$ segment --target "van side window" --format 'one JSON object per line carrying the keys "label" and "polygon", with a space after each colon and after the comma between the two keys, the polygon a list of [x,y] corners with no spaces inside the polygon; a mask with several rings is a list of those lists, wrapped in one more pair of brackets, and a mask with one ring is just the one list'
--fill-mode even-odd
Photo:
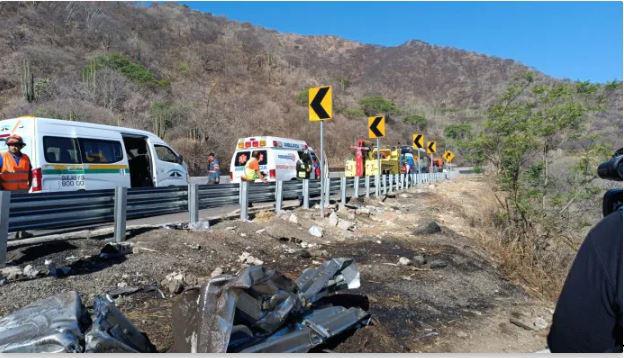
{"label": "van side window", "polygon": [[123,160],[123,154],[120,142],[114,141],[96,139],[78,138],[83,163],[114,163]]}
{"label": "van side window", "polygon": [[51,163],[81,164],[81,160],[77,142],[76,139],[72,138],[45,136],[43,138],[44,155],[46,162]]}
{"label": "van side window", "polygon": [[248,160],[250,155],[250,152],[247,151],[244,151],[236,153],[235,162],[235,166],[238,167],[244,166]]}
{"label": "van side window", "polygon": [[177,155],[169,148],[165,146],[161,145],[155,145],[156,152],[159,159],[163,161],[175,163],[179,163],[179,160]]}

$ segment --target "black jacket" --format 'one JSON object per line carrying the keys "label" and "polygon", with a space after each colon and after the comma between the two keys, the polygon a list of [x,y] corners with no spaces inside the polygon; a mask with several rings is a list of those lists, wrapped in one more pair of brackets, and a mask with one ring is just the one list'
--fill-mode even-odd
{"label": "black jacket", "polygon": [[622,244],[623,238],[622,223],[623,225],[621,208],[607,216],[591,230],[578,252],[565,283],[554,313],[552,326],[548,338],[548,344],[551,352],[622,352]]}

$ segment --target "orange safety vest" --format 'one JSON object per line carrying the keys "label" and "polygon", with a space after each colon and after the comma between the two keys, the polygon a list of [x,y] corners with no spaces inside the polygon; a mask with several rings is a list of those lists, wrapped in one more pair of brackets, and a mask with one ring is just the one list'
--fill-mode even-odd
{"label": "orange safety vest", "polygon": [[29,182],[29,178],[31,167],[30,160],[27,155],[22,153],[22,156],[18,164],[11,153],[7,151],[2,154],[3,163],[0,169],[0,187],[6,191],[29,190],[30,187]]}

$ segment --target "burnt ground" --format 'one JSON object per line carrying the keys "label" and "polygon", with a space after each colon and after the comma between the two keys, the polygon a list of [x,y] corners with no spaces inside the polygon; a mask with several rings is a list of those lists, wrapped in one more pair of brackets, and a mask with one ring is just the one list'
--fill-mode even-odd
{"label": "burnt ground", "polygon": [[[497,268],[496,260],[484,249],[483,241],[487,234],[487,217],[492,205],[487,187],[478,176],[465,176],[452,181],[410,190],[382,201],[371,198],[352,203],[365,210],[344,209],[337,211],[338,217],[354,223],[355,229],[346,230],[330,225],[328,219],[321,220],[317,210],[296,209],[277,216],[269,212],[260,212],[251,222],[225,221],[214,223],[209,231],[197,232],[173,228],[161,228],[135,233],[129,238],[133,252],[116,258],[103,259],[97,256],[106,241],[89,238],[15,248],[9,251],[9,265],[23,267],[28,264],[45,272],[44,261],[51,260],[58,266],[68,265],[71,269],[68,276],[60,278],[42,275],[34,279],[20,279],[0,285],[0,317],[36,300],[67,290],[77,290],[88,306],[94,297],[122,286],[142,289],[135,293],[120,296],[115,303],[139,329],[144,331],[159,351],[167,351],[172,344],[171,309],[176,295],[170,292],[165,277],[174,272],[183,273],[185,288],[201,285],[218,266],[224,273],[236,273],[243,266],[238,257],[245,251],[294,280],[304,268],[332,257],[353,257],[361,270],[361,288],[348,293],[366,296],[374,323],[331,345],[332,351],[345,352],[530,352],[544,349],[548,323],[552,314],[552,304],[533,298],[518,285],[507,280]],[[314,224],[324,227],[323,238],[310,236],[307,229]],[[399,257],[413,259],[421,256],[428,262],[398,265]],[[509,322],[514,317],[535,326],[530,330]],[[289,220],[291,214],[297,217],[296,224]]]}

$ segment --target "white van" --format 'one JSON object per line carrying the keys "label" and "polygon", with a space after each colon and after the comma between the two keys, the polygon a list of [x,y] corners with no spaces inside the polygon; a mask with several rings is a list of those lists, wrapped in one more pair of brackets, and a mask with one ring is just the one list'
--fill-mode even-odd
{"label": "white van", "polygon": [[240,183],[243,175],[246,162],[251,157],[252,153],[258,151],[263,155],[262,159],[259,163],[260,170],[265,176],[268,181],[275,181],[279,180],[286,181],[297,178],[296,165],[298,160],[302,157],[305,150],[309,151],[313,169],[310,174],[309,179],[316,179],[320,172],[319,160],[313,150],[309,147],[305,141],[293,139],[268,136],[257,136],[239,139],[234,153],[231,160],[230,173],[232,183]]}
{"label": "white van", "polygon": [[30,192],[49,192],[106,189],[117,187],[160,187],[188,185],[188,172],[182,158],[161,139],[152,133],[141,130],[82,122],[24,116],[0,121],[0,151],[7,151],[6,138],[13,134],[21,135],[26,145],[21,151],[29,156],[33,170],[33,181]]}

